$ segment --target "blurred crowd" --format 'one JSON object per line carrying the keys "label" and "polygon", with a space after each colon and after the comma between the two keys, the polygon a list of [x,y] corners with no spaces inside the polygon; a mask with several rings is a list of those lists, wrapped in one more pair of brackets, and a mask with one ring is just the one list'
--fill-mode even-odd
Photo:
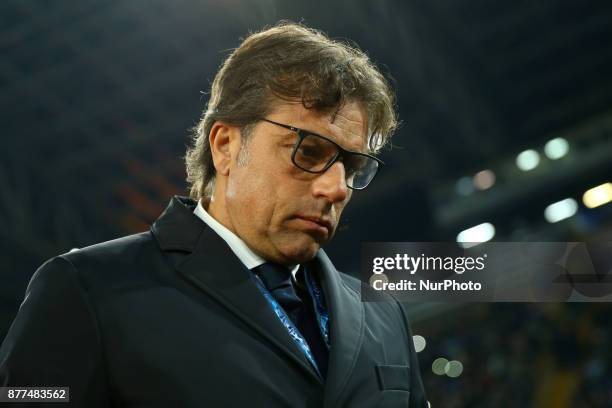
{"label": "blurred crowd", "polygon": [[[612,320],[610,314],[612,307],[605,303],[492,303],[468,305],[438,318],[425,321],[413,327],[414,334],[425,336],[427,347],[418,354],[430,403],[436,408],[485,407],[589,408],[612,407]],[[437,375],[432,372],[432,362],[439,357],[460,361],[463,365],[463,372],[456,379],[445,375]]]}

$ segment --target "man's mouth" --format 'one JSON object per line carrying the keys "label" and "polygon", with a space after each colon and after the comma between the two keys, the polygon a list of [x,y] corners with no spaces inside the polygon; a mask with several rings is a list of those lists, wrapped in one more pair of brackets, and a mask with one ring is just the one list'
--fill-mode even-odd
{"label": "man's mouth", "polygon": [[331,221],[327,218],[315,216],[302,215],[298,215],[294,218],[299,221],[300,225],[306,229],[315,231],[325,235],[326,237],[330,236],[333,229],[333,225]]}

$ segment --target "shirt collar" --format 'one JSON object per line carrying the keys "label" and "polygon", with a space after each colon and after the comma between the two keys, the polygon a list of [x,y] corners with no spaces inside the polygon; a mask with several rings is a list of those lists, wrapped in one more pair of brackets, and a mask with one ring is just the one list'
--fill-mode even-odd
{"label": "shirt collar", "polygon": [[[251,270],[263,264],[267,261],[251,250],[244,241],[210,215],[204,208],[198,199],[198,203],[193,213],[201,219],[227,243],[230,248],[239,259],[247,268]],[[295,275],[298,270],[300,265],[299,264],[289,269],[295,279]]]}

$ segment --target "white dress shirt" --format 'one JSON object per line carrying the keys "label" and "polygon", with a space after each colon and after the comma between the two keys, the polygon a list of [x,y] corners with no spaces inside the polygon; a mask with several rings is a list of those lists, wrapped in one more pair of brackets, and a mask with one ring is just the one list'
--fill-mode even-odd
{"label": "white dress shirt", "polygon": [[[230,248],[243,264],[250,270],[267,262],[266,260],[262,258],[251,250],[244,241],[235,234],[220,223],[207,212],[202,205],[200,199],[193,213],[201,219],[227,243]],[[291,268],[291,272],[295,281],[295,275],[298,270],[300,265],[298,264]]]}

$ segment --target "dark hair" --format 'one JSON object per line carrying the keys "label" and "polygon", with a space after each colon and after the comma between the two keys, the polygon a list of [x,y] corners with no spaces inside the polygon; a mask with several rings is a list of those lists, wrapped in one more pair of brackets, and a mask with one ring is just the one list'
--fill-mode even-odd
{"label": "dark hair", "polygon": [[192,142],[185,155],[187,176],[191,197],[197,199],[210,196],[214,185],[215,169],[213,164],[209,140],[210,129],[217,120],[240,126],[242,142],[246,141],[253,126],[260,118],[268,115],[279,100],[300,101],[305,108],[326,111],[339,110],[346,102],[355,101],[362,103],[367,113],[369,137],[367,143],[370,153],[376,153],[388,141],[397,125],[395,109],[395,95],[384,76],[361,50],[344,42],[333,40],[320,31],[296,23],[281,22],[274,26],[250,35],[227,58],[216,75],[211,87],[209,101],[198,125],[193,129]]}

